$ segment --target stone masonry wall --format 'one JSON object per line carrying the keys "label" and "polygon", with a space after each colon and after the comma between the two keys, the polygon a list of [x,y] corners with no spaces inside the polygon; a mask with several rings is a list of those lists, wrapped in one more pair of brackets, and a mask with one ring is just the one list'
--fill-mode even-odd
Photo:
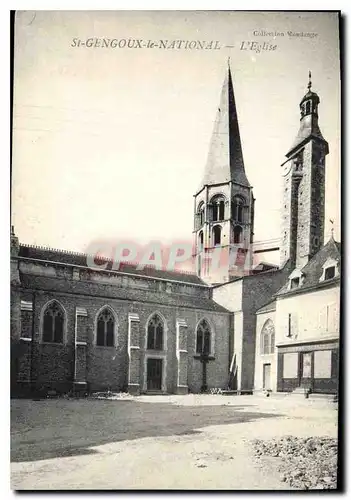
{"label": "stone masonry wall", "polygon": [[[188,307],[168,306],[161,303],[148,303],[147,299],[152,297],[151,292],[144,291],[145,302],[125,300],[103,296],[105,291],[104,285],[94,285],[94,293],[99,288],[101,296],[93,296],[63,291],[67,277],[60,280],[52,276],[41,277],[40,282],[36,276],[26,275],[26,286],[19,291],[21,300],[31,301],[33,305],[33,341],[20,346],[20,372],[16,378],[28,379],[28,362],[32,360],[31,371],[34,389],[41,390],[53,389],[65,392],[72,388],[75,377],[81,383],[86,379],[88,390],[93,391],[110,389],[114,391],[126,390],[128,386],[128,315],[135,312],[139,317],[140,349],[140,390],[146,389],[146,358],[155,356],[155,351],[146,351],[146,336],[148,319],[156,312],[165,320],[166,349],[160,353],[165,363],[165,379],[167,392],[173,392],[177,389],[178,365],[176,349],[176,330],[177,320],[184,320],[186,324],[187,346],[188,356],[187,379],[189,390],[196,393],[200,388],[202,383],[201,363],[194,359],[196,337],[195,330],[198,323],[202,318],[206,318],[214,330],[214,348],[215,360],[208,363],[208,387],[225,387],[227,382],[229,358],[229,314]],[[53,299],[58,300],[65,312],[64,344],[42,343],[43,310],[46,304]],[[103,306],[110,306],[117,320],[115,345],[111,347],[96,346],[96,317]],[[79,342],[88,344],[76,346],[76,309],[86,310],[86,317],[78,319]],[[23,311],[22,324],[22,331],[26,336],[31,337],[30,326],[27,311]],[[44,290],[37,289],[39,283],[50,289]],[[90,292],[90,282],[86,281],[84,287]],[[207,289],[200,289],[200,294],[208,294]],[[84,371],[84,359],[87,364]],[[74,361],[79,356],[79,363]]]}

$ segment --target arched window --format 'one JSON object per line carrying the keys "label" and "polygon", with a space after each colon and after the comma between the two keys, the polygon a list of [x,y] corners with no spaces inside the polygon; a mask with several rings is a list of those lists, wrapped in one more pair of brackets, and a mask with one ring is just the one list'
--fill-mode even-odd
{"label": "arched window", "polygon": [[55,301],[49,304],[46,308],[44,312],[43,321],[43,334],[42,338],[43,342],[63,343],[64,319],[64,312],[61,306]]}
{"label": "arched window", "polygon": [[115,319],[113,314],[111,310],[106,306],[100,313],[97,320],[97,327],[96,344],[99,346],[113,347],[115,342]]}
{"label": "arched window", "polygon": [[261,353],[264,354],[270,354],[274,353],[275,339],[275,334],[274,325],[272,321],[273,320],[268,319],[265,323],[262,329],[261,334]]}
{"label": "arched window", "polygon": [[204,318],[198,325],[196,333],[196,354],[210,354],[211,350],[211,330],[208,323]]}
{"label": "arched window", "polygon": [[223,197],[224,196],[218,195],[211,200],[211,204],[210,204],[212,212],[212,218],[211,216],[212,221],[220,221],[224,220],[225,216],[225,201]]}
{"label": "arched window", "polygon": [[203,231],[200,231],[198,237],[198,245],[200,252],[203,248],[203,239],[204,241]]}
{"label": "arched window", "polygon": [[217,225],[213,227],[213,245],[220,245],[221,243],[221,226]]}
{"label": "arched window", "polygon": [[237,222],[244,222],[244,211],[245,201],[242,197],[238,196],[233,197],[232,208],[232,218]]}
{"label": "arched window", "polygon": [[164,326],[163,320],[155,313],[149,321],[147,329],[147,349],[162,350],[163,348]]}
{"label": "arched window", "polygon": [[234,229],[234,243],[237,244],[241,243],[242,241],[242,231],[243,231],[241,226],[235,226]]}
{"label": "arched window", "polygon": [[309,114],[311,111],[311,102],[309,101],[307,101],[306,106],[306,114]]}
{"label": "arched window", "polygon": [[202,227],[204,223],[205,219],[205,207],[204,202],[200,202],[199,206],[198,207],[197,213],[198,227]]}

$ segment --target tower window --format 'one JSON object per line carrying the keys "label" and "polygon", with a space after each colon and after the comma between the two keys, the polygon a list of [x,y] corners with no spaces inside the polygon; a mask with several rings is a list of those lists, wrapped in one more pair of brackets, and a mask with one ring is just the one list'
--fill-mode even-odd
{"label": "tower window", "polygon": [[235,221],[240,223],[244,222],[244,207],[245,203],[244,199],[239,196],[235,196],[232,203],[232,216]]}
{"label": "tower window", "polygon": [[241,243],[242,241],[242,233],[243,231],[241,226],[235,226],[234,229],[234,243],[237,244]]}
{"label": "tower window", "polygon": [[198,236],[198,240],[199,250],[201,251],[203,248],[203,239],[204,239],[203,235],[203,231],[200,231],[199,235]]}
{"label": "tower window", "polygon": [[212,199],[211,203],[212,219],[212,221],[220,221],[224,220],[225,216],[225,201],[223,197],[224,196],[216,196]]}
{"label": "tower window", "polygon": [[307,101],[306,106],[306,114],[310,114],[311,110],[311,102],[309,101]]}
{"label": "tower window", "polygon": [[198,207],[196,215],[197,223],[197,228],[198,228],[202,227],[205,221],[205,207],[204,202],[201,202]]}
{"label": "tower window", "polygon": [[218,225],[213,228],[213,244],[214,246],[222,244],[221,243],[221,226]]}

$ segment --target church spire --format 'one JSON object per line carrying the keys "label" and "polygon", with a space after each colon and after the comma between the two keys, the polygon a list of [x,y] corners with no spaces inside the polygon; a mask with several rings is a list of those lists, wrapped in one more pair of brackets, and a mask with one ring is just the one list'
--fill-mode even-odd
{"label": "church spire", "polygon": [[[230,63],[228,58],[228,66],[222,88],[219,105],[212,135],[204,176],[201,184],[194,197],[194,243],[197,271],[199,275],[208,283],[222,283],[228,281],[245,270],[251,269],[252,261],[251,245],[253,240],[254,214],[254,199],[252,190],[245,173],[237,112],[234,94]],[[221,249],[221,259],[222,265],[215,269],[210,264],[212,252]],[[242,263],[238,265],[237,258],[240,253]]]}
{"label": "church spire", "polygon": [[220,101],[213,129],[205,171],[201,186],[225,183],[231,181],[250,187],[245,171],[242,151],[237,112],[234,94],[233,83],[230,65],[230,60],[228,57],[228,65],[224,81],[221,92]]}

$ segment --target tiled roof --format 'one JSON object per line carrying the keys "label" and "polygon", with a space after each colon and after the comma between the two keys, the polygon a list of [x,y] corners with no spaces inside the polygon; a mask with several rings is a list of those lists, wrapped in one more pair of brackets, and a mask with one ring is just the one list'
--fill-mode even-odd
{"label": "tiled roof", "polygon": [[[19,256],[35,259],[43,260],[87,267],[87,256],[86,254],[67,251],[48,248],[25,245],[20,245],[19,252]],[[137,264],[129,263],[121,263],[119,268],[117,268],[120,272],[155,278],[165,279],[171,281],[180,281],[186,283],[197,285],[207,285],[195,274],[178,271],[161,270],[150,266],[145,267],[141,270],[137,270]],[[113,260],[102,259],[99,261],[95,261],[97,265],[107,262],[106,270],[111,270],[113,266]]]}
{"label": "tiled roof", "polygon": [[276,299],[272,299],[274,300],[271,300],[260,308],[258,309],[256,313],[261,313],[272,310],[276,310]]}
{"label": "tiled roof", "polygon": [[[323,266],[329,257],[340,260],[341,257],[340,252],[340,243],[336,242],[332,237],[330,239],[309,261],[301,270],[304,276],[302,283],[298,289],[294,289],[294,292],[300,291],[320,284],[320,279],[323,273]],[[282,295],[289,292],[289,282],[287,281],[283,287],[277,292],[277,295]],[[335,281],[339,279],[336,277]]]}
{"label": "tiled roof", "polygon": [[277,265],[261,261],[253,270],[254,275],[255,274],[271,270],[275,270],[279,269],[279,266]]}

